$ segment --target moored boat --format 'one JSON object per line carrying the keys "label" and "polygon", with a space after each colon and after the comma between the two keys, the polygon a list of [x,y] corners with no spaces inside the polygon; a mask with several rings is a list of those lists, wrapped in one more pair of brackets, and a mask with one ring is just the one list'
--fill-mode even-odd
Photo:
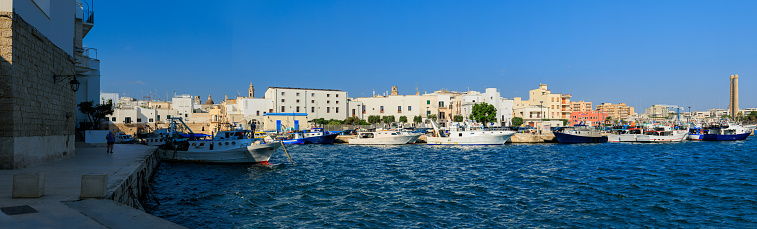
{"label": "moored boat", "polygon": [[[176,120],[173,120],[171,130],[168,135],[173,137],[167,139],[165,144],[159,148],[159,155],[164,160],[192,162],[213,163],[267,163],[281,143],[277,142],[266,143],[263,139],[255,138],[249,138],[253,135],[248,131],[242,130],[222,131],[217,134],[211,139],[207,140],[202,138],[198,138],[184,125],[190,133],[187,138],[180,135],[170,133],[175,132],[173,126]],[[180,118],[171,118],[176,119],[183,124]]]}
{"label": "moored boat", "polygon": [[740,125],[733,123],[726,124],[718,125],[713,125],[709,126],[705,129],[705,133],[701,136],[703,141],[731,141],[744,140],[749,137],[750,133],[749,129],[745,128]]}
{"label": "moored boat", "polygon": [[516,132],[509,130],[489,129],[474,127],[472,125],[467,125],[453,129],[448,132],[444,132],[438,127],[434,121],[430,121],[433,128],[431,135],[426,137],[426,141],[428,145],[504,145]]}
{"label": "moored boat", "polygon": [[400,145],[404,144],[413,143],[421,136],[419,135],[409,135],[403,134],[399,131],[374,131],[370,132],[358,132],[356,137],[348,139],[348,144],[359,145]]}
{"label": "moored boat", "polygon": [[306,131],[298,132],[291,133],[291,138],[281,141],[285,144],[332,144],[336,138],[340,133],[331,133],[324,130],[320,128],[317,129],[314,129],[310,131]]}
{"label": "moored boat", "polygon": [[553,132],[556,138],[559,143],[604,143],[608,142],[608,137],[604,135],[600,132],[588,126],[582,125],[578,125],[571,128],[563,128],[562,130]]}

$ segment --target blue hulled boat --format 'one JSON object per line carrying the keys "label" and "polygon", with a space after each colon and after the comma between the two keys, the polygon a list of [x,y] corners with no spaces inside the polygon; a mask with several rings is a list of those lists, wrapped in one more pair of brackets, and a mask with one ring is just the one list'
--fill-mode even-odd
{"label": "blue hulled boat", "polygon": [[577,125],[571,128],[563,128],[562,130],[553,132],[556,138],[559,143],[604,143],[608,142],[608,137],[603,135],[598,131],[588,126],[582,125]]}
{"label": "blue hulled boat", "polygon": [[285,144],[332,144],[336,138],[340,133],[331,133],[320,128],[317,129],[314,129],[310,131],[296,132],[292,133],[292,136],[288,139],[281,141]]}
{"label": "blue hulled boat", "polygon": [[704,141],[730,141],[745,140],[751,133],[748,129],[736,124],[730,123],[732,124],[715,125],[709,126],[705,131],[701,138]]}

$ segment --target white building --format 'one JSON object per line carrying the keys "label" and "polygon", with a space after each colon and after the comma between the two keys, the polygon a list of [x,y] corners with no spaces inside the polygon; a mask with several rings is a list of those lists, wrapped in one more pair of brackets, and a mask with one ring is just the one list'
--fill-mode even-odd
{"label": "white building", "polygon": [[186,94],[181,95],[172,97],[171,105],[171,109],[176,111],[178,116],[176,117],[182,117],[185,122],[191,122],[191,115],[193,112],[193,100],[191,96]]}
{"label": "white building", "polygon": [[362,103],[361,109],[362,117],[375,116],[394,116],[398,122],[400,116],[407,116],[408,122],[412,122],[414,116],[419,116],[426,117],[425,114],[421,108],[421,96],[415,95],[391,95],[387,96],[380,96],[356,98],[353,100],[357,104],[358,101]]}
{"label": "white building", "polygon": [[119,98],[120,98],[118,93],[109,93],[101,92],[100,94],[100,98],[99,103],[102,104],[107,104],[109,101],[113,103],[114,107],[119,102]]}
{"label": "white building", "polygon": [[345,120],[348,116],[347,105],[347,92],[338,90],[320,89],[293,88],[281,87],[269,87],[265,93],[265,98],[272,101],[274,112],[268,113],[307,113],[309,120],[321,118],[327,119]]}
{"label": "white building", "polygon": [[271,99],[259,98],[238,98],[236,104],[241,113],[247,121],[255,121],[260,122],[263,118],[265,114],[269,113],[273,113],[273,104]]}

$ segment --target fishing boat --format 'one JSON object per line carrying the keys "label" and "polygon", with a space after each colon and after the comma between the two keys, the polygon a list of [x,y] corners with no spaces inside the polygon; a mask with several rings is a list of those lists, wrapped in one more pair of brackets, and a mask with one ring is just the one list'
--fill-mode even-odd
{"label": "fishing boat", "polygon": [[608,137],[603,134],[597,130],[591,127],[584,125],[575,125],[577,126],[566,128],[562,128],[561,130],[553,132],[556,138],[559,143],[604,143],[608,142]]}
{"label": "fishing boat", "polygon": [[454,128],[446,132],[441,130],[434,121],[430,121],[433,128],[431,135],[426,137],[426,141],[428,145],[504,145],[516,132],[509,130],[487,129],[478,127],[471,124],[471,125],[458,126],[458,128]]}
{"label": "fishing boat", "polygon": [[684,130],[674,129],[674,127],[668,126],[654,126],[653,129],[645,132],[643,137],[640,142],[681,142],[688,137],[688,131]]}
{"label": "fishing boat", "polygon": [[608,135],[608,142],[637,142],[639,141],[639,137],[643,138],[647,138],[644,136],[644,132],[643,128],[639,128],[633,127],[635,128],[618,129],[614,130],[613,134]]}
{"label": "fishing boat", "polygon": [[403,134],[399,131],[389,131],[385,130],[382,131],[358,132],[355,138],[348,139],[348,144],[357,145],[401,145],[405,144],[414,143],[421,135],[413,135]]}
{"label": "fishing boat", "polygon": [[712,125],[707,127],[704,132],[705,132],[702,136],[702,141],[728,141],[745,140],[752,132],[748,131],[750,130],[739,125],[734,123],[726,123],[719,125]]}
{"label": "fishing boat", "polygon": [[[159,155],[163,160],[193,162],[212,163],[267,163],[281,144],[280,142],[266,142],[262,139],[258,138],[250,138],[253,134],[246,130],[240,130],[222,131],[218,133],[211,139],[196,136],[180,118],[171,118],[171,126],[164,144],[159,149]],[[189,134],[179,134],[176,127],[180,122]]]}
{"label": "fishing boat", "polygon": [[703,128],[698,126],[692,125],[691,125],[688,132],[689,132],[687,139],[690,140],[698,141],[702,140],[703,130]]}
{"label": "fishing boat", "polygon": [[326,131],[321,128],[317,128],[307,131],[300,131],[291,133],[289,137],[281,142],[285,144],[332,144],[336,138],[340,133],[331,133]]}

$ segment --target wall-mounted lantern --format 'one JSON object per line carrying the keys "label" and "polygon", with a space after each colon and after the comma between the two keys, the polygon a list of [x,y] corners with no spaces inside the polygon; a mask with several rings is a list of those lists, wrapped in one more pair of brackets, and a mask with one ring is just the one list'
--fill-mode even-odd
{"label": "wall-mounted lantern", "polygon": [[78,91],[80,84],[80,82],[76,79],[76,75],[54,75],[54,83],[58,83],[59,81],[63,81],[67,79],[71,79],[71,80],[67,82],[70,84],[71,90],[75,92]]}

